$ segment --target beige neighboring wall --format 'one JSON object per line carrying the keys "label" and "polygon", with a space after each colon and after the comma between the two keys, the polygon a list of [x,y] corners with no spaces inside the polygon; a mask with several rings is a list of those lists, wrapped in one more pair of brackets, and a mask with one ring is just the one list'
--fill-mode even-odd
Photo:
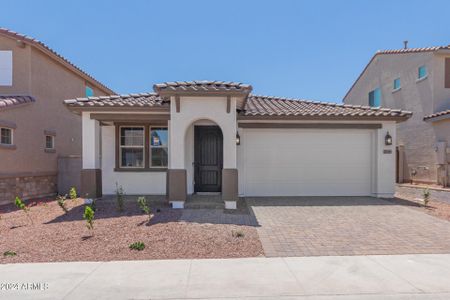
{"label": "beige neighboring wall", "polygon": [[[81,155],[81,117],[72,113],[63,105],[63,100],[76,97],[84,97],[86,83],[93,89],[96,96],[110,94],[106,89],[101,89],[84,78],[64,64],[56,60],[33,45],[27,44],[23,48],[13,39],[0,34],[0,50],[13,50],[13,79],[12,86],[0,86],[0,94],[23,95],[31,95],[37,100],[33,103],[0,110],[0,120],[15,123],[14,138],[15,150],[0,149],[0,176],[27,174],[56,173],[58,156]],[[56,131],[55,142],[56,153],[45,152],[45,130]]]}
{"label": "beige neighboring wall", "polygon": [[[450,109],[450,89],[444,89],[444,58],[434,52],[414,52],[416,53],[392,54],[380,54],[375,57],[344,99],[345,104],[368,105],[368,93],[377,87],[381,88],[382,96],[381,106],[391,108],[397,108],[414,112],[413,116],[407,121],[397,125],[398,145],[404,145],[405,153],[405,181],[410,181],[412,170],[416,170],[417,174],[413,180],[427,182],[437,182],[438,176],[436,162],[435,144],[439,139],[436,130],[431,122],[424,122],[423,117],[446,107]],[[427,66],[428,78],[418,81],[418,68],[421,64]],[[401,83],[401,89],[393,92],[393,80],[400,77]],[[448,136],[445,141],[450,142]]]}

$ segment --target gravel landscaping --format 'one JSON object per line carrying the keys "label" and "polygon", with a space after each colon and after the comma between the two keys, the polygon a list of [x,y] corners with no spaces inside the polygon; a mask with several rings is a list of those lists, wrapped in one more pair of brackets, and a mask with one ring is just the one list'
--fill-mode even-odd
{"label": "gravel landscaping", "polygon": [[[141,212],[136,202],[136,198],[125,200],[125,212],[119,212],[114,200],[97,200],[93,233],[89,231],[83,218],[84,206],[84,199],[67,200],[68,214],[64,213],[55,200],[43,200],[29,204],[29,218],[24,211],[19,210],[13,205],[0,205],[0,263],[29,262],[87,261],[199,258],[227,258],[263,256],[263,250],[255,226],[249,221],[252,216],[226,213],[221,210],[208,210],[208,219],[203,217],[205,211],[201,209],[175,210],[168,207],[164,202],[152,203],[154,217],[148,223],[148,216]],[[146,245],[142,251],[130,250],[129,245],[136,242],[142,242]],[[3,255],[8,251],[14,252],[18,255]]]}
{"label": "gravel landscaping", "polygon": [[430,190],[430,200],[427,207],[423,206],[422,197],[423,189],[406,187],[402,186],[398,186],[396,189],[395,199],[393,200],[396,204],[400,204],[405,205],[428,214],[445,220],[450,221],[450,192],[444,191],[440,191]]}

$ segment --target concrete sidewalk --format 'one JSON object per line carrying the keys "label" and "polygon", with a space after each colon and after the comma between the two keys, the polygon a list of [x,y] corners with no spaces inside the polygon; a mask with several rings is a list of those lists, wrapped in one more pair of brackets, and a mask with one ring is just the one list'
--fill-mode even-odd
{"label": "concrete sidewalk", "polygon": [[[14,264],[0,265],[0,299],[201,299],[240,299],[244,298],[261,299],[450,299],[450,254],[436,255],[368,256],[275,258],[218,259],[198,260],[163,260],[145,261]],[[42,283],[41,290],[26,289],[25,283]],[[8,282],[14,286],[5,287]]]}

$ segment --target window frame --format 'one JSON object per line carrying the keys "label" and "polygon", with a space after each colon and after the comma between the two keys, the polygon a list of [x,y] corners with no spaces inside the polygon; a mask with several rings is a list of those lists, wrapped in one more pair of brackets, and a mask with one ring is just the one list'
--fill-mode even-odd
{"label": "window frame", "polygon": [[[381,88],[377,87],[370,91],[369,90],[368,97],[368,106],[371,107],[381,107],[382,97]],[[376,96],[378,93],[380,97],[378,105],[375,105],[376,100]],[[373,93],[373,105],[371,105],[370,98],[370,94]]]}
{"label": "window frame", "polygon": [[[138,169],[138,170],[147,168],[146,167],[146,150],[145,152],[146,144],[146,126],[142,125],[120,125],[118,130],[119,134],[118,135],[118,148],[119,156],[118,167],[121,169],[131,169],[135,170]],[[121,144],[121,139],[122,137],[121,132],[122,128],[139,128],[143,129],[143,145],[141,146],[126,146]],[[141,167],[127,166],[123,166],[122,163],[122,149],[124,148],[131,148],[142,149],[143,153],[143,166]]]}
{"label": "window frame", "polygon": [[[417,81],[423,80],[424,79],[428,77],[428,69],[426,65],[422,65],[417,68]],[[425,74],[422,76],[420,76],[420,70],[423,68],[425,70]]]}
{"label": "window frame", "polygon": [[[85,97],[93,97],[95,96],[94,91],[94,90],[90,85],[86,84],[85,85]],[[88,89],[91,93],[91,95],[88,95]]]}
{"label": "window frame", "polygon": [[[401,81],[400,77],[398,77],[394,79],[393,82],[393,91],[397,91],[401,89]],[[396,87],[396,82],[398,82],[398,87]]]}
{"label": "window frame", "polygon": [[149,128],[149,129],[147,134],[149,138],[148,147],[149,151],[148,152],[149,164],[149,168],[154,169],[158,169],[163,168],[167,169],[168,168],[168,164],[167,166],[152,166],[152,156],[151,149],[156,148],[156,149],[161,148],[166,148],[168,153],[169,146],[169,142],[167,140],[167,146],[152,146],[151,143],[151,133],[153,129],[166,129],[168,133],[168,127],[167,125],[163,126],[151,125],[147,127]]}
{"label": "window frame", "polygon": [[[45,135],[45,150],[55,150],[55,137],[54,135],[46,134]],[[51,143],[52,147],[49,148],[47,144],[47,138],[50,137],[51,141]]]}
{"label": "window frame", "polygon": [[[0,127],[0,145],[7,147],[15,146],[14,145],[14,129],[9,127],[1,126]],[[10,138],[11,142],[9,143],[3,143],[2,140],[2,129],[9,130],[10,134]]]}

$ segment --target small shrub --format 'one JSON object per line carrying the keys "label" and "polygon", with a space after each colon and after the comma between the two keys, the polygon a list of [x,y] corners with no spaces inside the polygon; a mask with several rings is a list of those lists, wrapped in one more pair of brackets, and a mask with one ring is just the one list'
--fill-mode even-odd
{"label": "small shrub", "polygon": [[124,191],[122,186],[120,184],[120,187],[116,181],[116,194],[117,206],[119,211],[122,212],[124,211]]}
{"label": "small shrub", "polygon": [[33,220],[31,218],[28,213],[29,209],[21,199],[17,196],[15,198],[15,204],[18,209],[20,209],[26,213],[26,215],[33,225]]}
{"label": "small shrub", "polygon": [[92,206],[87,205],[86,207],[85,205],[85,210],[83,215],[83,219],[86,220],[87,224],[86,225],[89,230],[93,230],[94,228],[94,219],[95,215],[94,210],[90,207]]}
{"label": "small shrub", "polygon": [[3,253],[4,258],[5,257],[9,257],[16,256],[17,254],[16,252],[12,251],[7,251]]}
{"label": "small shrub", "polygon": [[69,212],[68,211],[68,209],[67,209],[65,201],[66,201],[67,195],[61,196],[62,195],[58,195],[57,198],[57,202],[60,207],[64,212],[65,213]]}
{"label": "small shrub", "polygon": [[129,247],[130,249],[140,251],[144,250],[145,246],[146,245],[142,242],[135,242],[129,245]]}
{"label": "small shrub", "polygon": [[430,195],[431,197],[431,193],[429,189],[427,188],[423,190],[423,201],[425,206],[428,206]]}
{"label": "small shrub", "polygon": [[239,230],[237,231],[232,231],[232,236],[236,238],[240,238],[245,236],[244,232]]}
{"label": "small shrub", "polygon": [[75,187],[71,187],[69,191],[69,196],[71,200],[72,198],[72,200],[77,198],[77,192]]}
{"label": "small shrub", "polygon": [[137,201],[140,208],[142,212],[148,215],[148,221],[150,221],[152,217],[152,211],[150,207],[148,205],[145,197],[138,197]]}

